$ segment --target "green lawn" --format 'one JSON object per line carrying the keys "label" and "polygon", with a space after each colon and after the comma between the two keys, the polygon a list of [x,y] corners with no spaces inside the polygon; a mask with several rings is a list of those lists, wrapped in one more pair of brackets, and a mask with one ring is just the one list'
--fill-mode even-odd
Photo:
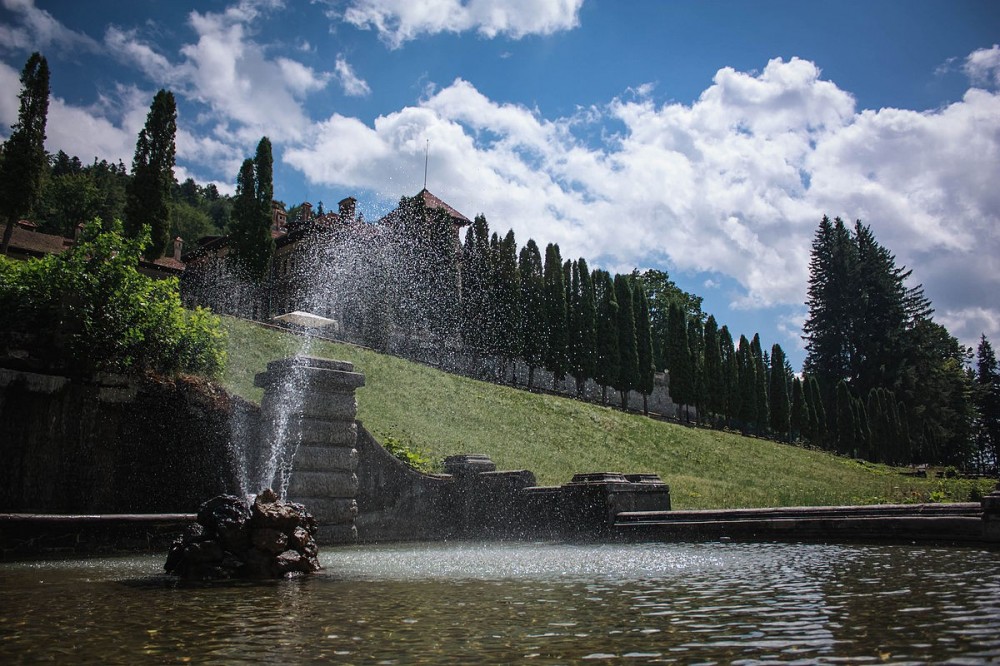
{"label": "green lawn", "polygon": [[303,351],[303,338],[224,317],[229,334],[229,364],[222,380],[229,390],[258,403],[262,392],[253,386],[253,376],[271,360],[298,353],[351,361],[366,377],[366,386],[358,391],[359,418],[378,439],[389,436],[439,459],[456,453],[486,453],[503,469],[532,469],[541,485],[566,483],[578,471],[655,472],[670,485],[674,508],[721,508],[929,501],[967,501],[975,488],[985,494],[993,488],[987,481],[920,479],[903,476],[891,468],[865,464],[824,453],[719,431],[684,427],[581,402],[504,387],[444,373],[422,365],[347,345],[315,340]]}

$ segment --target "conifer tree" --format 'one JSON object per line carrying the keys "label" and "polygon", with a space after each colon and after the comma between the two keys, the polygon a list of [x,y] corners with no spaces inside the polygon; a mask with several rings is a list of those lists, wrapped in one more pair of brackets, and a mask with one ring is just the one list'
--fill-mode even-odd
{"label": "conifer tree", "polygon": [[[693,401],[693,365],[690,348],[687,337],[687,326],[686,315],[680,304],[672,303],[668,309],[667,326],[667,338],[663,345],[669,377],[669,389],[671,397],[679,406],[690,406]],[[688,409],[686,413],[689,421],[690,413]]]}
{"label": "conifer tree", "polygon": [[496,285],[497,336],[499,344],[499,352],[504,362],[504,366],[521,354],[519,294],[520,290],[520,280],[517,261],[517,248],[513,230],[509,230],[501,242],[496,267],[497,278]]}
{"label": "conifer tree", "polygon": [[977,411],[976,444],[982,460],[992,460],[995,467],[1000,465],[1000,368],[994,350],[984,333],[977,348],[977,357],[974,400]]}
{"label": "conifer tree", "polygon": [[824,445],[827,441],[829,436],[826,410],[818,380],[810,375],[809,379],[807,395],[810,403],[810,427],[812,434],[812,441],[818,445]]}
{"label": "conifer tree", "polygon": [[701,423],[705,394],[704,361],[704,335],[702,323],[699,319],[691,317],[687,322],[687,336],[689,351],[690,401],[695,408],[697,421]]}
{"label": "conifer tree", "polygon": [[643,413],[648,415],[648,396],[653,392],[655,369],[653,365],[653,351],[648,300],[640,280],[636,279],[633,283],[633,295],[638,365],[637,381],[635,388],[643,395]]}
{"label": "conifer tree", "polygon": [[271,202],[273,198],[273,186],[271,146],[268,137],[262,137],[258,144],[255,157],[244,161],[237,179],[237,193],[234,199],[230,222],[230,256],[233,267],[244,279],[259,285],[266,279],[275,246],[271,231]]}
{"label": "conifer tree", "polygon": [[563,267],[558,245],[549,243],[546,248],[543,274],[546,330],[545,365],[553,374],[553,388],[564,379],[568,368],[567,353],[567,309]]}
{"label": "conifer tree", "polygon": [[846,455],[854,455],[857,444],[856,440],[858,428],[854,406],[854,400],[846,381],[842,380],[837,384],[836,393],[836,452]]}
{"label": "conifer tree", "polygon": [[765,435],[768,429],[770,420],[769,415],[768,380],[768,368],[767,359],[761,344],[759,334],[755,334],[751,343],[751,353],[754,364],[754,385],[753,389],[754,409],[754,430],[759,435]]}
{"label": "conifer tree", "polygon": [[597,338],[595,376],[595,380],[602,388],[602,404],[607,404],[607,388],[618,383],[620,363],[618,325],[619,315],[619,307],[612,278],[607,271],[597,270],[592,275],[595,288],[595,297],[597,304],[596,334]]}
{"label": "conifer tree", "polygon": [[738,361],[732,336],[727,326],[723,325],[720,330],[720,355],[722,370],[722,412],[726,425],[732,426],[734,420],[738,417],[741,406],[741,398],[739,386]]}
{"label": "conifer tree", "polygon": [[788,435],[791,429],[790,421],[791,417],[791,409],[788,392],[788,376],[786,372],[785,354],[779,344],[773,344],[770,359],[771,366],[769,380],[769,386],[770,424],[772,431],[780,437]]}
{"label": "conifer tree", "polygon": [[579,292],[579,302],[578,325],[580,329],[579,338],[579,370],[584,379],[595,377],[597,345],[596,323],[597,317],[595,292],[592,275],[585,259],[581,257],[577,262],[580,283]]}
{"label": "conifer tree", "polygon": [[629,280],[626,276],[618,274],[614,279],[614,286],[616,298],[618,305],[618,319],[617,323],[619,354],[619,369],[617,381],[614,385],[620,394],[622,410],[627,409],[628,393],[637,386],[639,370],[632,291]]}
{"label": "conifer tree", "polygon": [[14,228],[21,216],[29,212],[41,193],[41,181],[47,160],[44,146],[49,96],[49,70],[46,59],[39,52],[34,52],[27,61],[20,75],[22,88],[19,97],[18,122],[12,126],[12,133],[3,145],[0,157],[0,214],[7,219],[0,245],[0,254],[7,255]]}
{"label": "conifer tree", "polygon": [[520,319],[522,352],[524,360],[528,365],[528,389],[533,388],[534,370],[545,362],[545,354],[547,339],[545,298],[542,261],[538,247],[533,239],[529,239],[519,254],[520,297],[521,313]]}
{"label": "conifer tree", "polygon": [[789,440],[793,442],[801,438],[805,438],[805,431],[808,427],[809,418],[808,407],[801,381],[798,377],[794,377],[792,384],[792,396],[789,426]]}
{"label": "conifer tree", "polygon": [[713,315],[709,315],[704,326],[704,366],[705,408],[707,412],[716,415],[722,414],[725,397],[725,390],[723,378],[722,359],[717,321]]}
{"label": "conifer tree", "polygon": [[151,244],[145,251],[145,256],[150,260],[161,256],[167,244],[170,219],[170,203],[175,182],[173,169],[175,163],[176,105],[173,93],[161,88],[154,97],[144,127],[138,135],[132,169],[132,179],[128,185],[125,209],[125,230],[130,237],[138,237],[144,224],[149,225],[151,234]]}

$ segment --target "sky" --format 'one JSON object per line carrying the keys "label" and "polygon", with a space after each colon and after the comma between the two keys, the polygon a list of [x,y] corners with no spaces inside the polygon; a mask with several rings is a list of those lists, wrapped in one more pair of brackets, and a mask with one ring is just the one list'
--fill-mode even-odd
{"label": "sky", "polygon": [[355,196],[366,219],[374,220],[423,187],[427,188],[470,218],[483,213],[494,231],[513,229],[519,242],[558,243],[564,258],[586,257],[590,266],[619,271],[665,269],[681,288],[704,297],[704,309],[738,335],[760,333],[764,346],[780,343],[797,371],[805,355],[802,338],[811,241],[823,215],[866,223],[934,303],[936,319],[965,345],[974,346],[982,333],[1000,345],[1000,4],[991,0],[843,0],[833,3],[768,0],[239,0],[224,1],[0,0],[0,135],[6,139],[17,116],[20,71],[32,50],[46,55],[52,74],[46,147],[91,161],[95,158],[131,163],[136,138],[157,89],[171,89],[178,102],[177,175],[232,193],[239,166],[266,134],[274,146],[275,196],[290,206],[306,200],[333,209],[341,198]]}

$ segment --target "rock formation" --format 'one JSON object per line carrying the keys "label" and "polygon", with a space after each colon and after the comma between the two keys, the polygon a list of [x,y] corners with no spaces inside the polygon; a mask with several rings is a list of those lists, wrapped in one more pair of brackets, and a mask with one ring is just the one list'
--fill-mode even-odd
{"label": "rock formation", "polygon": [[265,489],[251,503],[233,495],[219,495],[202,504],[197,515],[197,523],[190,526],[171,546],[165,565],[166,572],[191,580],[243,578],[261,579],[285,577],[319,571],[318,548],[314,538],[317,528],[316,520],[301,504],[280,500],[271,489]]}

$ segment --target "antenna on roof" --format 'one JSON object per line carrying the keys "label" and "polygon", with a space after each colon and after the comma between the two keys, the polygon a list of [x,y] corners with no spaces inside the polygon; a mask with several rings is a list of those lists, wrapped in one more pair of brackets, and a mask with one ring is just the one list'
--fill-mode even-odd
{"label": "antenna on roof", "polygon": [[423,189],[426,190],[427,182],[428,160],[429,144],[429,140],[427,138],[425,148],[425,162],[424,181],[424,185]]}

